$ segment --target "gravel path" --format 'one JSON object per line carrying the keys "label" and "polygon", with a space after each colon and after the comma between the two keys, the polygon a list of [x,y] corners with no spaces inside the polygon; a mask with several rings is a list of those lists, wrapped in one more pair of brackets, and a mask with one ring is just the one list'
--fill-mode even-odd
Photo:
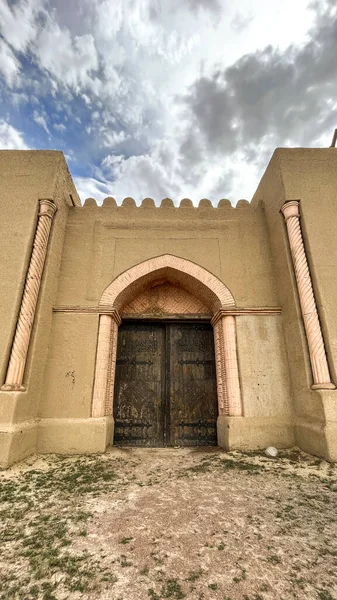
{"label": "gravel path", "polygon": [[35,457],[0,474],[1,513],[0,582],[0,598],[42,599],[46,600],[81,599],[137,600],[141,599],[244,600],[337,599],[337,467],[294,450],[281,453],[277,459],[268,459],[260,453],[226,453],[219,449],[131,449],[111,448],[106,455],[66,457],[55,456]]}

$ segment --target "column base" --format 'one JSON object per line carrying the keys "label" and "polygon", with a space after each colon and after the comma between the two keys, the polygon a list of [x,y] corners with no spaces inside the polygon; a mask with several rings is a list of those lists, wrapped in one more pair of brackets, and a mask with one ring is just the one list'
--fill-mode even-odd
{"label": "column base", "polygon": [[4,384],[4,385],[0,387],[1,391],[12,391],[10,392],[16,391],[14,392],[21,391],[26,391],[26,386],[17,384]]}
{"label": "column base", "polygon": [[272,418],[244,417],[233,417],[220,415],[217,420],[217,427],[218,445],[227,450],[249,450],[262,449],[272,445],[281,448],[286,448],[291,447],[295,444],[294,427],[290,422],[285,420]]}
{"label": "column base", "polygon": [[336,389],[336,387],[333,383],[329,382],[325,383],[319,383],[311,385],[311,389],[314,390],[321,390],[319,389],[325,390],[325,389],[329,390]]}
{"label": "column base", "polygon": [[296,418],[296,444],[304,451],[318,456],[329,461],[337,462],[337,390],[325,389],[319,389],[316,393],[320,398],[322,405],[323,412],[321,420],[314,420],[308,416],[304,416]]}

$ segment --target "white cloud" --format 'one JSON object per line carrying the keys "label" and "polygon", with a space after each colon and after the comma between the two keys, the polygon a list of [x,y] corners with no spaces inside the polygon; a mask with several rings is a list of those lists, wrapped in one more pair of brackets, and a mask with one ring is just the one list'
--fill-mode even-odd
{"label": "white cloud", "polygon": [[45,3],[44,0],[20,0],[16,3],[8,4],[7,0],[0,0],[0,32],[10,45],[17,51],[24,52],[27,48],[30,42],[35,38],[36,32],[36,20]]}
{"label": "white cloud", "polygon": [[113,148],[117,145],[118,145],[127,140],[130,136],[126,135],[124,130],[122,130],[118,132],[114,131],[110,131],[106,128],[101,127],[100,131],[102,136],[102,142],[103,146],[111,148]]}
{"label": "white cloud", "polygon": [[64,133],[66,130],[66,126],[64,124],[60,123],[61,124],[55,123],[53,124],[53,128],[57,131],[61,133]]}
{"label": "white cloud", "polygon": [[20,69],[20,64],[18,60],[13,52],[8,45],[4,40],[0,39],[0,72],[2,72],[8,86],[8,87],[12,88],[15,83],[17,82]]}
{"label": "white cloud", "polygon": [[118,170],[118,165],[125,160],[125,159],[124,155],[107,155],[103,160],[101,163],[101,166],[103,170],[107,175],[111,177],[116,175],[116,170]]}
{"label": "white cloud", "polygon": [[45,116],[39,113],[37,112],[39,111],[34,111],[33,116],[34,121],[43,128],[46,132],[46,133],[50,134],[50,132],[48,128]]}
{"label": "white cloud", "polygon": [[[16,0],[12,3],[0,0],[0,25],[7,44],[5,62],[0,62],[8,86],[13,85],[12,95],[24,92],[38,99],[30,115],[52,137],[53,132],[61,133],[68,152],[73,151],[72,168],[88,166],[88,177],[77,178],[83,195],[96,195],[100,198],[109,192],[120,198],[131,194],[138,200],[145,196],[153,196],[156,201],[169,194],[176,200],[186,195],[195,200],[205,195],[214,201],[221,196],[230,196],[233,201],[243,196],[251,197],[262,169],[276,144],[322,143],[336,118],[336,29],[336,6],[333,0],[320,0],[313,11],[308,9],[309,0],[283,0],[282,4],[265,0],[242,0],[238,11],[237,4],[224,0],[74,0]],[[21,52],[25,52],[25,69],[20,70]],[[315,29],[307,35],[316,14]],[[31,76],[27,64],[35,71]],[[42,102],[48,97],[47,109]]]}
{"label": "white cloud", "polygon": [[67,85],[78,94],[84,88],[90,88],[98,94],[100,87],[100,82],[94,75],[94,71],[98,70],[98,58],[94,40],[91,34],[72,37],[68,29],[62,29],[52,20],[48,19],[44,28],[39,32],[35,45],[35,52],[40,66],[53,76],[59,85]]}
{"label": "white cloud", "polygon": [[91,197],[95,198],[98,203],[102,203],[103,199],[107,196],[111,195],[111,188],[110,184],[100,182],[93,178],[87,177],[74,177],[74,182],[77,190],[83,204],[85,199]]}
{"label": "white cloud", "polygon": [[28,148],[24,140],[22,132],[19,131],[12,126],[4,120],[0,120],[0,149],[10,149],[23,150]]}

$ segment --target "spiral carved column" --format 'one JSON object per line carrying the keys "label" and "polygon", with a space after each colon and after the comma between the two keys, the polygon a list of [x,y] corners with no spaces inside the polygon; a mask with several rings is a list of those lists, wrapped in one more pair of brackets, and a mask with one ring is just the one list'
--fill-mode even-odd
{"label": "spiral carved column", "polygon": [[5,391],[22,391],[26,388],[22,385],[24,372],[35,314],[44,267],[49,237],[53,218],[56,211],[56,205],[50,200],[39,200],[39,208],[38,221],[33,244],[33,248],[27,275],[18,319],[5,382],[1,389]]}
{"label": "spiral carved column", "polygon": [[311,388],[316,389],[322,388],[333,389],[336,388],[331,381],[324,343],[321,327],[319,320],[315,298],[301,229],[299,205],[299,201],[291,201],[284,204],[281,209],[285,219],[295,275],[297,284],[300,304],[308,345],[314,383]]}
{"label": "spiral carved column", "polygon": [[96,361],[95,373],[92,408],[92,417],[102,417],[111,414],[112,410],[112,402],[117,345],[118,327],[121,322],[118,312],[113,310],[108,314],[100,314]]}

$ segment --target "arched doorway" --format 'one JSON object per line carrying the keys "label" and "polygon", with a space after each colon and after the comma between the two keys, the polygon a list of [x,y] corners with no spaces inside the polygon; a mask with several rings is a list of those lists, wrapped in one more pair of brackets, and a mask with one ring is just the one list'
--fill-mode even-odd
{"label": "arched doorway", "polygon": [[[151,385],[157,385],[156,398],[161,397],[162,406],[154,416],[152,403],[152,418],[148,414],[141,418],[142,427],[147,423],[153,434],[146,435],[140,445],[183,445],[184,435],[191,440],[185,445],[198,445],[197,429],[201,443],[201,429],[212,444],[209,423],[214,415],[209,415],[210,419],[202,418],[203,413],[197,410],[197,403],[207,405],[211,398],[216,383],[218,410],[218,415],[240,416],[242,411],[236,347],[235,303],[231,292],[218,278],[195,263],[170,255],[164,255],[140,263],[117,277],[104,291],[100,303],[101,307],[92,411],[94,417],[113,415],[113,398],[120,399],[122,385],[127,386],[128,392],[123,398],[124,408],[119,415],[119,427],[124,413],[125,422],[130,422],[130,414],[134,420],[133,435],[139,415],[144,415],[142,409],[147,394],[151,395]],[[150,367],[152,382],[150,386],[139,380],[139,370],[133,386],[126,380],[136,372],[136,363],[145,363],[144,375],[146,379],[146,364]],[[182,417],[189,399],[190,422],[200,422],[197,428]],[[210,341],[211,323],[214,330],[215,366],[213,345]],[[129,365],[129,376],[123,369],[121,360]],[[167,389],[159,396],[158,385]],[[118,350],[117,376],[115,385],[117,346]],[[180,426],[172,426],[173,420],[180,421]],[[192,431],[194,426],[193,436],[186,435],[186,431]],[[123,326],[118,337],[118,329],[123,321]],[[172,405],[165,413],[163,406]],[[144,356],[144,352],[152,352],[152,356]],[[198,380],[196,370],[203,374]],[[177,365],[186,367],[179,372]],[[116,436],[122,436],[117,427]],[[155,418],[159,423],[153,428]],[[185,379],[181,384],[183,370]],[[173,404],[179,407],[172,411]],[[194,352],[199,347],[198,356]]]}

